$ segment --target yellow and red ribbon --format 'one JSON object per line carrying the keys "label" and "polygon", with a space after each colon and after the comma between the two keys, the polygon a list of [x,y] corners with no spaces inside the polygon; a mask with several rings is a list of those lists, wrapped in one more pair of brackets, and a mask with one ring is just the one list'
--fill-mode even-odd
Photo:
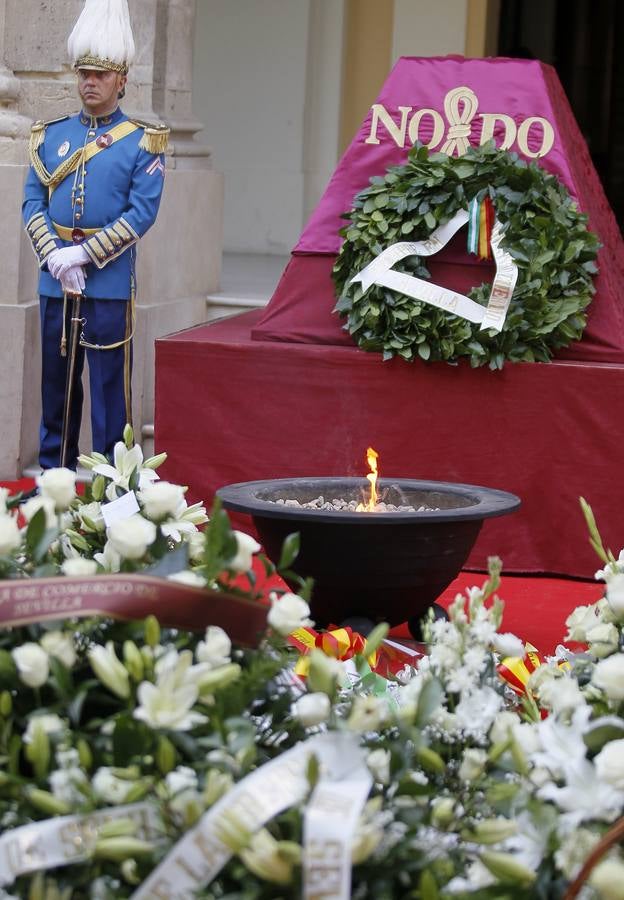
{"label": "yellow and red ribbon", "polygon": [[415,655],[407,650],[403,650],[393,642],[383,642],[377,651],[367,655],[365,637],[347,626],[320,632],[308,627],[298,628],[288,636],[288,642],[302,653],[295,667],[295,674],[305,678],[309,669],[309,654],[314,647],[321,650],[328,656],[343,661],[349,660],[357,655],[366,657],[371,670],[382,677],[387,677],[400,671],[407,665],[414,666]]}

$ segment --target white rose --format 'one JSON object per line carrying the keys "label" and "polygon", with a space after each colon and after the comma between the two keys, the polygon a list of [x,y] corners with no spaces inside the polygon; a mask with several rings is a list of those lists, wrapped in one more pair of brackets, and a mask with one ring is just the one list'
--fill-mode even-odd
{"label": "white rose", "polygon": [[603,658],[612,654],[618,649],[619,641],[619,632],[615,625],[603,623],[595,626],[587,631],[586,636],[590,654],[595,658]]}
{"label": "white rose", "polygon": [[331,708],[331,703],[328,696],[322,692],[313,692],[302,696],[291,705],[291,715],[304,727],[312,727],[325,722],[329,716]]}
{"label": "white rose", "polygon": [[586,632],[600,622],[595,605],[577,607],[567,618],[565,623],[568,629],[568,632],[565,638],[566,641],[571,641],[586,642]]}
{"label": "white rose", "polygon": [[211,668],[216,668],[230,663],[231,648],[232,646],[230,638],[224,630],[218,626],[211,626],[207,628],[204,641],[200,641],[196,649],[196,658],[198,662],[208,665]]}
{"label": "white rose", "polygon": [[206,541],[205,533],[201,531],[194,531],[189,534],[187,542],[188,544],[189,557],[191,561],[198,562],[202,559],[205,551]]}
{"label": "white rose", "polygon": [[20,508],[23,515],[27,522],[30,522],[35,515],[42,507],[45,511],[46,527],[51,528],[55,526],[57,521],[55,503],[51,498],[42,496],[35,496],[23,503]]}
{"label": "white rose", "polygon": [[497,632],[492,641],[493,646],[496,651],[503,659],[513,657],[523,658],[525,654],[525,648],[524,644],[517,636],[512,633],[506,633],[498,634]]}
{"label": "white rose", "polygon": [[61,566],[61,570],[64,575],[68,577],[88,577],[96,574],[97,570],[97,563],[93,560],[80,557],[64,560]]}
{"label": "white rose", "polygon": [[484,771],[487,761],[487,755],[486,751],[478,748],[469,748],[464,750],[462,761],[458,773],[461,780],[469,783],[477,780]]}
{"label": "white rose", "polygon": [[233,559],[227,563],[228,568],[239,573],[244,573],[251,570],[253,563],[253,554],[260,550],[261,546],[249,535],[239,531],[233,532],[237,542],[237,552]]}
{"label": "white rose", "polygon": [[310,614],[310,608],[304,599],[294,593],[286,593],[280,596],[273,593],[270,597],[272,605],[267,617],[268,624],[276,631],[283,635],[288,635],[298,628],[311,625]]}
{"label": "white rose", "polygon": [[624,619],[624,573],[617,573],[608,578],[606,589],[606,595],[609,606],[618,620]]}
{"label": "white rose", "polygon": [[27,727],[22,740],[27,744],[31,743],[37,730],[41,730],[46,734],[53,734],[65,730],[65,723],[60,717],[54,714],[43,714],[41,715],[34,715],[29,718]]}
{"label": "white rose", "polygon": [[510,711],[503,711],[498,714],[493,723],[489,733],[489,737],[492,744],[498,744],[507,741],[513,728],[520,722],[518,715]]}
{"label": "white rose", "polygon": [[96,531],[104,531],[106,526],[101,509],[101,504],[95,500],[93,502],[81,505],[78,509],[76,513],[84,527],[85,520],[88,520],[91,525],[95,527]]}
{"label": "white rose", "polygon": [[370,751],[366,759],[366,764],[375,781],[380,784],[389,784],[390,780],[390,766],[391,756],[390,751],[380,748]]}
{"label": "white rose", "polygon": [[196,772],[189,767],[180,766],[166,775],[165,782],[170,799],[169,804],[172,811],[180,816],[184,816],[189,807],[201,805],[201,798],[198,792],[198,781]]}
{"label": "white rose", "polygon": [[609,783],[618,789],[624,790],[624,738],[607,743],[595,758],[594,761],[597,773],[600,779]]}
{"label": "white rose", "polygon": [[596,890],[601,900],[624,900],[624,864],[621,860],[613,858],[614,859],[605,859],[598,863],[590,874],[588,879],[590,886]]}
{"label": "white rose", "polygon": [[609,699],[619,701],[624,699],[624,653],[615,653],[607,658],[598,662],[595,667],[592,677],[592,682],[599,688],[603,690]]}
{"label": "white rose", "polygon": [[37,688],[42,686],[47,680],[49,673],[49,663],[47,653],[36,643],[28,642],[12,650],[12,656],[16,665],[20,679],[23,683],[32,688]]}
{"label": "white rose", "polygon": [[513,735],[521,750],[528,756],[539,751],[541,744],[537,727],[533,724],[520,722],[513,727]]}
{"label": "white rose", "polygon": [[95,773],[92,779],[92,788],[95,794],[102,800],[116,805],[124,803],[129,793],[134,786],[133,782],[121,778],[114,774],[112,768],[108,767],[100,767]]}
{"label": "white rose", "polygon": [[184,503],[185,488],[181,486],[162,481],[158,481],[146,486],[138,495],[146,516],[155,521],[159,521],[169,516],[174,516]]}
{"label": "white rose", "polygon": [[36,482],[42,496],[51,499],[54,503],[57,512],[66,510],[76,495],[75,485],[76,483],[76,473],[66,468],[53,468],[45,471],[36,478]]}
{"label": "white rose", "polygon": [[545,681],[539,692],[539,698],[544,703],[556,714],[561,715],[572,712],[577,708],[585,705],[585,700],[576,680],[567,677]]}
{"label": "white rose", "polygon": [[20,533],[16,520],[12,516],[0,514],[0,555],[5,556],[20,545],[21,540]]}
{"label": "white rose", "polygon": [[167,576],[167,580],[179,583],[187,586],[201,588],[206,586],[207,582],[205,578],[197,573],[189,570],[184,570]]}
{"label": "white rose", "polygon": [[141,559],[145,554],[148,547],[155,541],[157,532],[154,523],[137,514],[113,523],[108,530],[108,538],[112,546],[122,558],[134,560]]}
{"label": "white rose", "polygon": [[77,658],[72,637],[71,635],[60,631],[53,631],[45,633],[39,643],[48,655],[57,659],[69,670],[73,667]]}

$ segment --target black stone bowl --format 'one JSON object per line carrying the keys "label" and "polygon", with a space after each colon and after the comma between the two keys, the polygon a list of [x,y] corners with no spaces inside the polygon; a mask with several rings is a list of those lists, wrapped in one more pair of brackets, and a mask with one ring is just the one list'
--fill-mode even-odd
{"label": "black stone bowl", "polygon": [[274,502],[280,499],[294,499],[304,503],[322,496],[326,499],[367,500],[370,485],[364,477],[306,477],[253,481],[224,486],[217,491],[225,508],[249,514],[268,557],[277,563],[285,537],[294,532],[300,532],[301,550],[292,568],[300,575],[313,577],[312,615],[317,625],[339,624],[354,618],[398,624],[407,620],[415,637],[418,633],[418,623],[432,604],[459,573],[470,552],[485,519],[511,513],[521,505],[518,496],[502,491],[474,485],[404,479],[380,479],[377,487],[380,501],[397,505],[435,508],[412,512],[346,512],[292,507]]}

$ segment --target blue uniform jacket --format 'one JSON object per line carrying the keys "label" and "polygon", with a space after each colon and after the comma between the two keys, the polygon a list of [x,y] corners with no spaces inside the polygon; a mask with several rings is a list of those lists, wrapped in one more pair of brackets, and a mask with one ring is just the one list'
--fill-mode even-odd
{"label": "blue uniform jacket", "polygon": [[[99,151],[91,158],[81,165],[53,189],[46,187],[32,164],[26,182],[22,209],[25,225],[40,265],[39,293],[48,296],[63,296],[60,282],[48,273],[46,258],[56,248],[82,243],[91,261],[85,268],[87,297],[109,299],[128,299],[131,294],[131,280],[134,269],[134,246],[156,219],[164,182],[164,155],[151,153],[139,146],[144,134],[143,125],[127,135],[111,138],[111,131],[121,123],[131,122],[119,107],[112,115],[98,118],[82,113],[48,124],[37,152],[46,171],[51,174],[77,150],[94,142]],[[58,234],[56,226],[61,226],[62,236]]]}

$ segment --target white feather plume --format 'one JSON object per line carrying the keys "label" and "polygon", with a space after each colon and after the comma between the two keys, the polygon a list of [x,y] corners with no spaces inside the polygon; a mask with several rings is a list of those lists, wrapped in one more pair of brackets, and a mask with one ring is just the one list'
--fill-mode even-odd
{"label": "white feather plume", "polygon": [[131,26],[127,0],[85,0],[85,6],[68,39],[68,52],[73,65],[82,57],[91,56],[117,63],[130,65],[135,58],[135,45]]}

